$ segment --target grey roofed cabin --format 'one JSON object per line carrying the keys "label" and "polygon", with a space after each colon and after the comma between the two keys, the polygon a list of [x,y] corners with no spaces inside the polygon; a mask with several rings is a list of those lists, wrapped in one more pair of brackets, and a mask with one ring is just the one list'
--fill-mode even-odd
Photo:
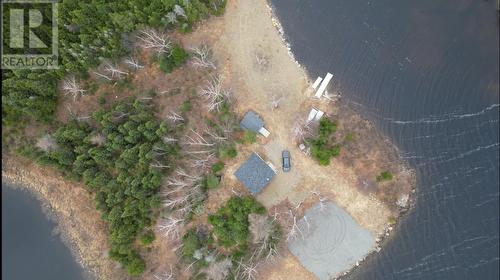
{"label": "grey roofed cabin", "polygon": [[241,183],[254,195],[260,192],[271,180],[276,174],[274,170],[258,155],[256,153],[252,153],[252,154],[238,170],[234,174]]}
{"label": "grey roofed cabin", "polygon": [[264,122],[260,116],[256,113],[252,111],[248,111],[244,116],[240,123],[240,127],[245,130],[250,130],[259,133],[259,130],[264,126]]}

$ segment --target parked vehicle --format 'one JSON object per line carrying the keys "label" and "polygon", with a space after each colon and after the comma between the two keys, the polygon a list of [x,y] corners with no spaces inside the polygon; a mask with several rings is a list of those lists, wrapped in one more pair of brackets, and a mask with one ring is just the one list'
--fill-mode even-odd
{"label": "parked vehicle", "polygon": [[289,172],[291,168],[291,161],[290,152],[287,150],[283,150],[282,153],[282,167],[284,172]]}

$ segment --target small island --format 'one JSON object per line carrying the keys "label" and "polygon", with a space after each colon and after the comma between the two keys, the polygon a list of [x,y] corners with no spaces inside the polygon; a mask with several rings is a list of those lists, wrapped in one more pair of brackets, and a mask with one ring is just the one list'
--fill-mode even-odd
{"label": "small island", "polygon": [[[2,176],[32,191],[52,209],[75,256],[97,279],[269,279],[328,279],[341,277],[370,254],[378,251],[400,217],[413,205],[415,174],[401,158],[395,146],[344,103],[335,90],[335,75],[323,95],[315,98],[315,83],[294,59],[283,37],[283,30],[266,1],[189,0],[164,2],[165,1],[129,1],[79,5],[73,1],[63,1],[60,5],[62,68],[56,71],[8,70],[4,75]],[[291,157],[290,171],[282,171],[282,153],[286,149]]]}

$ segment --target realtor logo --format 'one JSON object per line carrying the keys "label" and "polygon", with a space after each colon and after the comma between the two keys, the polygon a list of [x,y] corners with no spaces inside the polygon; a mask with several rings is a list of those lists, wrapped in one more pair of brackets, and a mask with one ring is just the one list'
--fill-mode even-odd
{"label": "realtor logo", "polygon": [[57,10],[57,0],[32,0],[28,1],[24,0],[2,0],[1,7],[2,26],[1,35],[1,55],[2,69],[58,69],[58,43]]}

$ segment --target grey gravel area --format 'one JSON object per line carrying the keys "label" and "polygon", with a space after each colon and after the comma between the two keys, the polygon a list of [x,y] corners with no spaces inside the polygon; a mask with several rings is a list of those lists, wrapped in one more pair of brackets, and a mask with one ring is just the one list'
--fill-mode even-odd
{"label": "grey gravel area", "polygon": [[331,202],[324,202],[322,208],[319,202],[306,211],[305,215],[297,224],[302,233],[288,242],[288,247],[292,253],[296,256],[304,267],[310,271],[320,280],[327,280],[335,277],[354,266],[357,261],[360,260],[370,252],[375,244],[375,237],[367,230],[358,225],[354,219],[344,210]]}

